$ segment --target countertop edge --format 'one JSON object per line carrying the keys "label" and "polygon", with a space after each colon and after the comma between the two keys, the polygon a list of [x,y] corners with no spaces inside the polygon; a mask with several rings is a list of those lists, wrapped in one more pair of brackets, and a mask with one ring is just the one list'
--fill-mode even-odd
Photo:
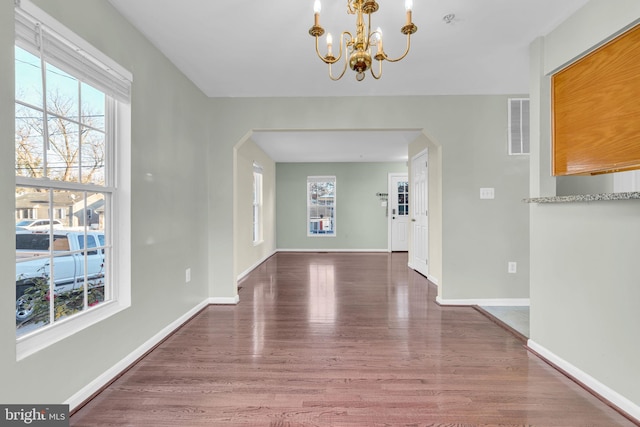
{"label": "countertop edge", "polygon": [[603,201],[626,200],[640,200],[640,192],[622,192],[620,193],[604,193],[580,195],[558,196],[549,197],[527,198],[521,200],[526,203],[571,203],[584,202]]}

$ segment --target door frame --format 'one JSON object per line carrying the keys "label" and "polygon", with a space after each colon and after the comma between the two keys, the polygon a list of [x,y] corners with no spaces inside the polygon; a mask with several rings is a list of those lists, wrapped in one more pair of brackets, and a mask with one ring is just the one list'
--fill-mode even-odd
{"label": "door frame", "polygon": [[[410,183],[408,172],[389,172],[388,175],[388,183],[386,213],[387,217],[388,239],[388,243],[387,252],[392,253],[392,214],[390,210],[391,208],[391,200],[393,181],[392,183],[393,178],[397,177],[404,178]],[[407,237],[410,242],[411,229],[409,227],[409,231]],[[411,199],[411,186],[409,183],[409,189],[410,201]]]}
{"label": "door frame", "polygon": [[[414,183],[414,176],[415,172],[414,167],[415,163],[420,156],[426,156],[427,165],[427,170],[425,190],[426,194],[424,195],[425,206],[428,212],[426,228],[427,226],[426,253],[426,261],[424,267],[419,266],[414,262],[416,257],[415,248],[415,227],[410,227],[409,232],[410,236],[408,266],[431,280],[430,273],[430,259],[431,255],[430,250],[431,237],[430,213],[430,177],[429,168],[431,161],[431,154],[429,148],[427,147],[412,156],[409,163],[410,167],[409,171],[410,177],[410,189],[412,187],[413,195],[410,199],[410,210],[412,217],[414,212],[414,203],[417,201],[416,190]],[[415,218],[410,220],[414,222]]]}

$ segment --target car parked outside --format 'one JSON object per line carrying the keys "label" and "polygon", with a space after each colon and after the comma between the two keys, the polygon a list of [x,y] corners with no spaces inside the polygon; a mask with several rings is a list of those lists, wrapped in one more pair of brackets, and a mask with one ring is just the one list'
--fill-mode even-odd
{"label": "car parked outside", "polygon": [[53,228],[58,229],[63,227],[63,223],[58,220],[42,219],[26,219],[19,221],[16,225],[16,229],[22,229],[34,231],[46,231],[50,229],[51,222],[53,224]]}

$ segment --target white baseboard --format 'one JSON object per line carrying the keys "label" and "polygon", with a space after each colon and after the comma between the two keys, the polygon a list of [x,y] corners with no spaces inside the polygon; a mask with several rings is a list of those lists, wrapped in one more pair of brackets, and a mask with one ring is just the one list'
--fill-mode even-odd
{"label": "white baseboard", "polygon": [[69,398],[63,403],[69,405],[70,410],[73,410],[84,402],[128,368],[132,364],[173,332],[193,316],[205,307],[211,303],[208,298],[196,306],[167,326],[113,366],[106,371]]}
{"label": "white baseboard", "polygon": [[234,296],[236,297],[212,297],[207,300],[208,304],[219,305],[235,305],[239,303],[239,295]]}
{"label": "white baseboard", "polygon": [[529,339],[527,345],[530,349],[561,369],[598,395],[617,407],[628,415],[634,418],[638,422],[640,422],[640,406],[631,401],[589,375],[565,360],[556,355],[544,347]]}
{"label": "white baseboard", "polygon": [[472,306],[476,305],[481,306],[530,306],[530,298],[505,298],[483,299],[444,299],[437,295],[436,301],[439,305],[446,306]]}
{"label": "white baseboard", "polygon": [[278,252],[311,252],[309,253],[318,252],[329,252],[336,253],[340,252],[367,253],[389,253],[388,249],[327,249],[321,249],[317,248],[311,249],[302,249],[298,248],[294,249],[288,249],[280,248],[275,251]]}
{"label": "white baseboard", "polygon": [[272,256],[278,251],[274,250],[268,255],[264,257],[255,263],[247,269],[238,275],[236,280],[239,281],[245,277],[249,274],[255,269]]}
{"label": "white baseboard", "polygon": [[426,276],[423,272],[422,274],[410,261],[408,263],[408,267],[420,274],[424,276],[432,283],[436,285],[439,285],[438,278],[427,273]]}

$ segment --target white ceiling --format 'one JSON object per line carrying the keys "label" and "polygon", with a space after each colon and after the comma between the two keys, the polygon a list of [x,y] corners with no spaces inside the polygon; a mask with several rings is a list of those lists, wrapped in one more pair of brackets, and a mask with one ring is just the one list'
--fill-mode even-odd
{"label": "white ceiling", "polygon": [[419,136],[420,130],[388,130],[319,131],[259,131],[253,133],[251,139],[255,142],[273,159],[278,162],[401,162],[407,160],[407,146]]}
{"label": "white ceiling", "polygon": [[[326,66],[316,57],[314,40],[307,32],[313,24],[313,0],[108,0],[209,97],[255,97],[439,95],[458,94],[527,94],[529,74],[528,53],[530,41],[549,32],[584,4],[588,0],[414,0],[413,21],[419,29],[411,38],[412,48],[407,57],[398,63],[384,63],[382,79],[376,81],[369,73],[363,82],[357,82],[351,70],[337,83],[329,79]],[[391,57],[400,55],[406,42],[399,30],[405,22],[404,1],[378,0],[380,10],[372,16],[372,26],[381,27],[384,33],[385,50]],[[346,14],[346,0],[322,0],[321,25],[336,38],[342,30],[355,31],[355,18]],[[333,132],[331,140],[355,143],[354,133],[342,135]],[[400,141],[407,137],[403,132],[384,134],[387,141]],[[257,140],[278,140],[278,134],[257,135]],[[448,14],[455,14],[455,19],[447,24],[442,18]],[[306,134],[305,139],[309,140],[328,136]],[[367,134],[366,143],[379,144]],[[281,145],[293,150],[290,142],[282,141]],[[322,52],[326,48],[324,38],[320,44]],[[354,148],[354,153],[362,152],[364,148]],[[283,140],[297,135],[290,132]],[[291,153],[276,154],[284,158]]]}

